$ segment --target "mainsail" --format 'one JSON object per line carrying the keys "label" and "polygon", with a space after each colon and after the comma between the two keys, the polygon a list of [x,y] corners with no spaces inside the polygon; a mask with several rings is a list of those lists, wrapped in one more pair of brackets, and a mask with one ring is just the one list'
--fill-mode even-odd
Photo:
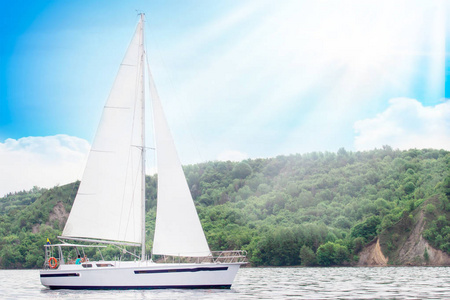
{"label": "mainsail", "polygon": [[137,243],[141,243],[143,239],[141,230],[143,226],[141,193],[144,173],[142,160],[144,159],[143,151],[144,147],[143,140],[143,84],[142,80],[143,72],[143,22],[141,21],[128,48],[103,111],[102,117],[88,158],[86,167],[69,217],[62,234],[63,237],[82,238],[89,238]]}

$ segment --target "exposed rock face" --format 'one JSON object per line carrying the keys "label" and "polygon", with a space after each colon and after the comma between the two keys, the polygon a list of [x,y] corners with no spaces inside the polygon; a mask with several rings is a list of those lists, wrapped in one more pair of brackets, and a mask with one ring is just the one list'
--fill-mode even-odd
{"label": "exposed rock face", "polygon": [[[405,265],[426,266],[450,266],[450,256],[444,252],[434,248],[423,238],[422,233],[425,227],[425,221],[423,211],[420,214],[419,219],[405,242],[395,251],[394,255],[396,258],[396,264]],[[363,249],[359,254],[360,258],[357,266],[386,266],[389,259],[384,256],[381,249],[379,239],[377,238]],[[424,257],[426,252],[428,254],[428,258]]]}
{"label": "exposed rock face", "polygon": [[[58,202],[53,208],[54,209],[50,212],[48,221],[44,224],[51,226],[53,225],[54,221],[57,221],[60,228],[62,228],[67,220],[69,213],[66,211],[62,202]],[[36,233],[40,232],[41,226],[41,224],[34,224],[32,227],[32,233]]]}
{"label": "exposed rock face", "polygon": [[40,230],[40,224],[36,224],[32,226],[32,233],[35,234],[39,232]]}
{"label": "exposed rock face", "polygon": [[379,243],[379,239],[377,238],[376,240],[372,242],[361,251],[359,255],[360,256],[358,264],[358,266],[387,266],[388,258],[386,258],[383,254]]}
{"label": "exposed rock face", "polygon": [[[440,250],[434,248],[423,238],[422,233],[424,229],[425,225],[423,210],[420,214],[419,219],[407,240],[399,249],[398,256],[400,264],[415,265],[445,266],[450,265],[450,256]],[[428,254],[428,260],[425,259],[425,248]]]}
{"label": "exposed rock face", "polygon": [[66,211],[62,202],[58,202],[54,207],[52,211],[49,215],[49,219],[47,223],[49,225],[55,221],[55,220],[58,221],[59,226],[62,227],[65,223],[68,217],[69,213]]}

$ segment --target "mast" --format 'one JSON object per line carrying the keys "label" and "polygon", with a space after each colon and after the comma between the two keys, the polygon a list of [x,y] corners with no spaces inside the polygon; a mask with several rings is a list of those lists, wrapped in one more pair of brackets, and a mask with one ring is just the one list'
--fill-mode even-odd
{"label": "mast", "polygon": [[146,189],[145,180],[146,151],[145,136],[145,100],[144,77],[144,58],[145,54],[144,45],[144,13],[140,13],[141,38],[140,42],[141,62],[140,60],[141,84],[141,99],[142,119],[141,117],[142,125],[142,175],[141,198],[141,235],[141,260],[144,261],[145,259],[146,225],[145,227],[145,187]]}

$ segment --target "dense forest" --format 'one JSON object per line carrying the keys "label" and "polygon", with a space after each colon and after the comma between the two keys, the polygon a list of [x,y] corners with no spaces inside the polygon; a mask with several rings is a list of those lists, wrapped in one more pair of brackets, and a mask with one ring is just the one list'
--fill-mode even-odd
{"label": "dense forest", "polygon": [[[422,236],[435,248],[450,254],[450,152],[432,149],[400,151],[385,145],[382,149],[360,152],[351,152],[341,148],[337,153],[317,152],[263,159],[250,159],[239,162],[227,162],[217,161],[185,166],[184,171],[211,249],[216,250],[242,249],[247,251],[249,261],[253,266],[328,265],[350,265],[358,260],[358,253],[377,236],[384,234],[388,249],[410,229],[415,212],[420,209],[426,212],[426,224]],[[44,255],[43,246],[48,238],[57,242],[56,236],[60,234],[72,204],[79,182],[47,190],[35,187],[30,191],[12,193],[0,199],[0,268],[38,268],[43,265]],[[156,175],[147,177],[146,203],[147,211],[147,245],[150,250],[156,209]],[[117,254],[117,249],[109,247],[103,255],[110,256]]]}

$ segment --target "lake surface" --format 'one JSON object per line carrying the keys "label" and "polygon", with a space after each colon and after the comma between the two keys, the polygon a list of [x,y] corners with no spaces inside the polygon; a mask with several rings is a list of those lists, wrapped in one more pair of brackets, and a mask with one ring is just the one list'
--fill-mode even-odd
{"label": "lake surface", "polygon": [[43,287],[40,283],[38,270],[0,270],[0,299],[40,299],[47,298],[70,299],[210,299],[283,299],[291,298],[304,299],[450,299],[450,267],[412,267],[358,268],[296,268],[244,268],[240,270],[233,285],[230,290],[109,290],[92,291],[52,290]]}

